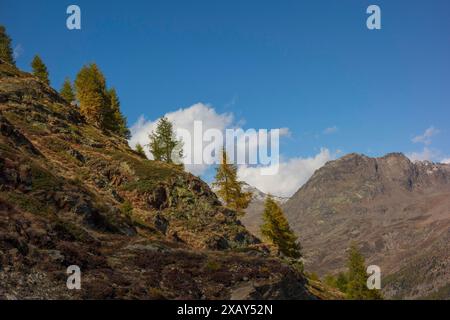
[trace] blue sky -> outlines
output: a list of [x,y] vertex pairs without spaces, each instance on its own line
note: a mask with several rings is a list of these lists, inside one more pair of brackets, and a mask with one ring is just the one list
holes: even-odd
[[[281,151],[286,158],[315,156],[323,146],[333,153],[340,149],[343,153],[356,152],[376,156],[395,151],[423,154],[436,161],[450,157],[450,4],[449,0],[415,1],[350,0],[266,1],[261,0],[191,1],[38,1],[2,0],[0,4],[0,22],[6,26],[18,52],[17,65],[26,71],[34,54],[39,53],[48,66],[53,87],[59,88],[65,76],[73,78],[83,64],[95,61],[105,73],[109,85],[116,87],[122,102],[122,108],[131,126],[142,114],[148,119],[156,119],[168,112],[187,107],[199,102],[209,104],[219,113],[233,113],[236,120],[245,121],[245,128],[290,128],[291,136],[282,140]],[[66,7],[71,4],[80,5],[82,12],[82,31],[70,31],[65,27]],[[371,4],[380,5],[382,12],[382,30],[369,31],[366,26],[366,8]],[[430,139],[411,141],[432,127]],[[324,133],[327,128],[335,128],[329,134]]]

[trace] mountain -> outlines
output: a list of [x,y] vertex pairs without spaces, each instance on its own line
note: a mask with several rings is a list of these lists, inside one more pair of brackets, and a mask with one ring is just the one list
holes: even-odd
[[359,244],[368,263],[380,266],[382,274],[382,283],[385,296],[399,298],[417,298],[430,296],[450,299],[450,165],[427,162],[412,162],[402,154],[395,153],[379,158],[372,158],[357,154],[349,154],[335,161],[331,161],[315,172],[306,184],[283,206],[293,229],[299,234],[304,250],[306,270],[317,272],[322,276],[326,274],[335,274],[345,269],[346,251],[352,242]]
[[[260,202],[264,203],[264,202],[268,196],[268,195],[257,188],[248,184],[244,182],[242,186],[242,190],[245,192],[251,192],[252,194],[252,201],[256,203],[256,202]],[[281,204],[283,204],[289,200],[289,198],[287,197],[280,197],[272,195],[273,199]]]
[[[88,124],[75,106],[69,105],[51,88],[34,77],[0,60],[0,299],[282,299],[310,299],[339,297],[338,293],[329,292],[319,285],[309,282],[298,269],[270,254],[269,250],[239,222],[235,212],[222,207],[216,196],[204,182],[176,166],[148,160],[129,148],[126,140]],[[73,291],[66,288],[67,267],[73,265],[80,266],[82,289]]]

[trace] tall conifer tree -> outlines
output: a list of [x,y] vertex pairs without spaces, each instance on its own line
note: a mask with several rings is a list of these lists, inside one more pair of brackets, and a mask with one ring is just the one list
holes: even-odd
[[282,210],[275,200],[270,195],[266,198],[263,216],[263,224],[261,227],[261,232],[263,236],[277,247],[280,253],[287,257],[297,259],[301,257],[301,248],[296,236],[290,227],[288,222]]
[[80,112],[84,115],[88,122],[103,129],[106,115],[109,110],[110,103],[106,85],[106,80],[96,64],[92,64],[83,67],[78,74],[75,81],[76,96],[79,102]]
[[69,78],[66,78],[62,86],[60,91],[60,95],[69,103],[72,103],[74,100],[75,102],[75,95],[71,82]]
[[125,117],[120,110],[120,101],[117,94],[116,89],[112,88],[108,90],[109,105],[109,109],[105,117],[105,127],[117,134],[127,139],[131,138],[130,137],[130,132],[127,126],[127,121]]
[[50,84],[48,71],[46,66],[42,60],[38,55],[35,55],[35,56],[31,64],[32,68],[32,72],[34,76],[38,77],[40,80],[48,85]]
[[148,146],[155,160],[170,163],[175,163],[179,164],[183,156],[183,142],[176,137],[175,132],[173,128],[173,124],[165,117],[163,117],[158,122],[156,130],[149,135],[150,142]]
[[218,190],[217,192],[219,196],[224,202],[226,206],[236,211],[238,214],[243,215],[251,200],[252,194],[249,192],[243,192],[242,189],[243,182],[237,180],[237,166],[229,162],[225,148],[222,148],[222,160],[216,171],[215,181],[213,184]]
[[15,64],[11,42],[12,42],[9,36],[7,35],[6,30],[4,26],[0,25],[0,58],[10,64],[15,65]]
[[383,298],[379,290],[372,290],[367,287],[367,280],[368,276],[366,272],[365,260],[363,255],[359,251],[356,245],[354,243],[350,249],[348,259],[348,269],[346,290],[347,298],[351,299],[362,300],[382,299]]

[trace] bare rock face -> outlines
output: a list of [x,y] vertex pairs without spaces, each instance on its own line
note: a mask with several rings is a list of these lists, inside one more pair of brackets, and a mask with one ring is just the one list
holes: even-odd
[[[56,92],[29,74],[22,72],[0,60],[0,299],[231,299],[233,289],[244,281],[257,281],[264,284],[265,295],[253,295],[248,298],[270,298],[313,299],[317,297],[307,289],[305,276],[289,264],[258,248],[259,240],[250,234],[238,220],[234,212],[223,207],[207,184],[176,166],[143,159],[129,147],[124,139],[89,125],[79,113],[76,106],[67,104]],[[82,271],[82,291],[69,291],[66,286],[66,268],[71,265],[78,265]]]
[[450,165],[427,162],[412,162],[402,154],[395,153],[379,158],[371,158],[357,154],[351,154],[330,162],[316,172],[306,184],[285,204],[284,209],[293,228],[298,234],[302,243],[306,260],[306,269],[317,272],[321,275],[334,274],[345,269],[346,251],[352,242],[359,244],[368,262],[381,267],[384,294],[388,297],[405,298],[419,298],[438,292],[441,298],[449,298],[448,289],[450,278]]

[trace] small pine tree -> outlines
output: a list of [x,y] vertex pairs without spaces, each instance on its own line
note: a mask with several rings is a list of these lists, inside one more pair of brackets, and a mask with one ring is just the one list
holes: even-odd
[[78,74],[75,81],[76,96],[79,104],[81,114],[84,115],[88,122],[103,129],[104,127],[105,116],[108,112],[110,103],[106,87],[106,80],[96,64],[92,64],[83,67]]
[[226,206],[236,211],[238,214],[243,215],[251,200],[252,196],[252,192],[243,192],[242,189],[243,182],[237,180],[237,166],[229,162],[225,148],[222,148],[222,159],[221,163],[216,170],[215,182],[212,185],[218,189],[217,193],[224,202]]
[[346,290],[347,298],[350,299],[361,300],[382,299],[382,296],[379,290],[371,290],[367,288],[367,276],[365,263],[365,259],[359,251],[356,245],[353,244],[350,249],[348,259],[348,269]]
[[7,35],[6,30],[4,26],[0,25],[0,58],[10,64],[15,65],[15,63],[13,55],[13,51],[11,45],[11,40],[9,36]]
[[153,156],[154,160],[161,161],[169,163],[180,163],[183,156],[183,142],[177,139],[173,128],[173,124],[165,117],[163,117],[158,122],[156,130],[149,135],[150,142],[148,145]]
[[66,78],[60,90],[60,95],[69,103],[73,103],[71,102],[75,101],[75,95],[71,82],[69,78]]
[[147,157],[144,150],[143,146],[139,143],[137,143],[135,147],[135,151],[142,157],[146,159],[147,159]]
[[343,293],[346,293],[347,289],[347,282],[348,282],[346,274],[344,272],[340,272],[337,276],[334,276],[330,274],[326,275],[324,279],[325,284],[338,289]]
[[270,195],[266,198],[263,216],[263,224],[261,227],[261,234],[269,241],[278,247],[279,252],[285,256],[290,258],[299,259],[301,256],[301,247],[297,240],[297,237],[292,230],[282,210],[275,200]]
[[46,66],[42,60],[38,55],[35,55],[35,56],[31,64],[32,68],[32,72],[34,76],[38,77],[40,80],[48,85],[50,84],[48,71]]
[[108,91],[109,105],[109,109],[105,117],[105,122],[104,126],[108,129],[117,134],[127,139],[129,139],[131,135],[129,130],[127,126],[127,121],[125,116],[121,113],[120,108],[120,101],[117,94],[116,89],[112,88]]

